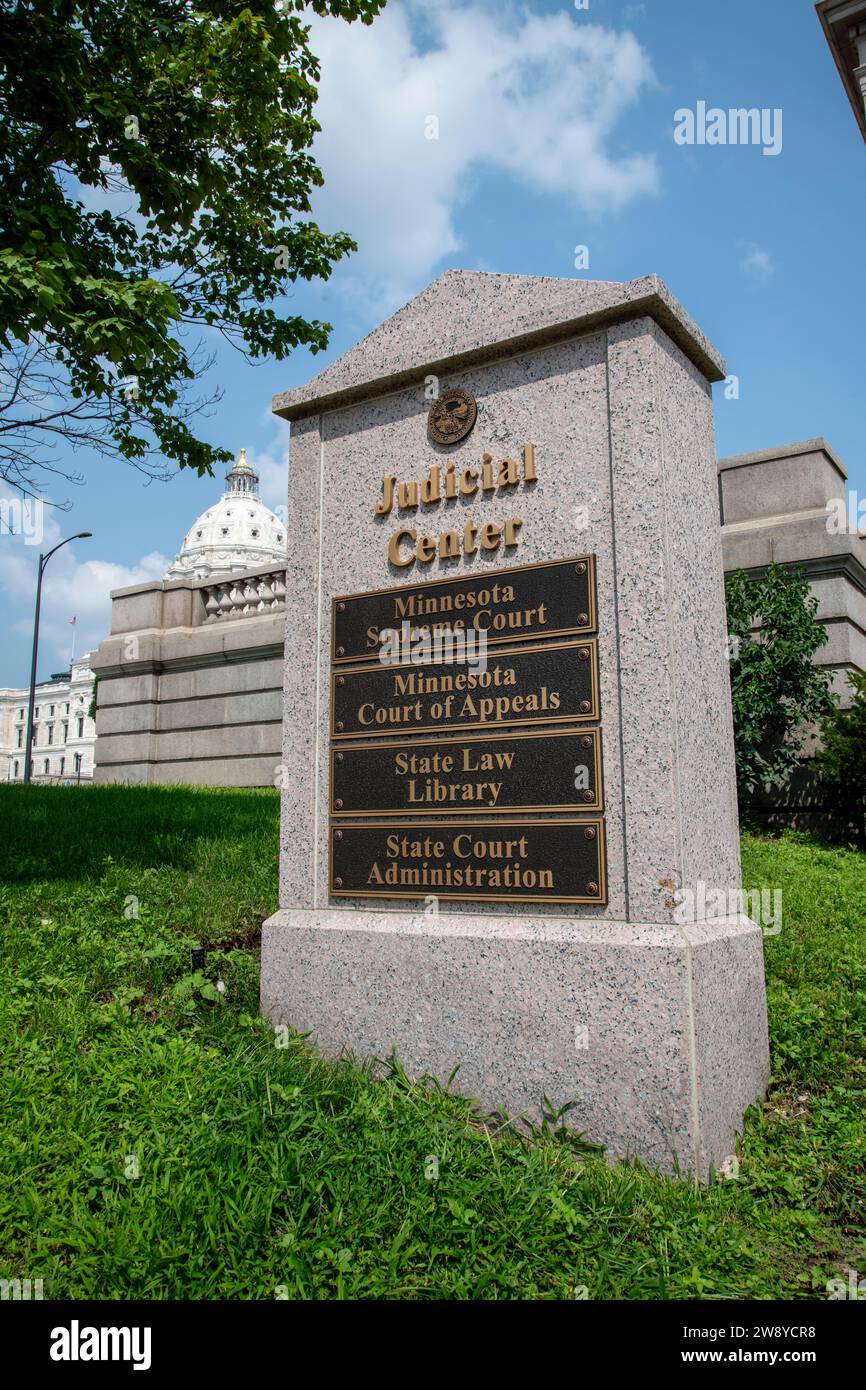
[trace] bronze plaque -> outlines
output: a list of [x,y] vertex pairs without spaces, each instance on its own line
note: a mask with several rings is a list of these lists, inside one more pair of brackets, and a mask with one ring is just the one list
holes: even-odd
[[407,822],[374,826],[332,825],[330,829],[329,880],[331,894],[336,897],[403,899],[431,898],[479,902],[486,901],[603,904],[607,901],[603,820],[594,818],[584,820],[536,821]]
[[403,743],[347,744],[331,749],[331,815],[342,817],[447,814],[497,814],[518,812],[600,810],[603,806],[601,774],[601,729],[582,729],[408,741]]
[[443,391],[428,411],[427,437],[433,442],[442,445],[454,444],[467,436],[474,426],[477,418],[477,402],[472,393],[459,387]]
[[371,665],[331,672],[331,736],[338,740],[440,732],[543,723],[558,724],[599,720],[598,658],[596,641],[575,641],[526,646],[489,653],[484,671],[463,662],[429,662],[417,665]]
[[336,664],[379,658],[382,633],[398,633],[402,649],[412,642],[412,635],[426,630],[433,638],[460,637],[486,629],[488,646],[593,633],[596,627],[595,557],[590,555],[426,582],[334,598],[332,606],[332,661]]

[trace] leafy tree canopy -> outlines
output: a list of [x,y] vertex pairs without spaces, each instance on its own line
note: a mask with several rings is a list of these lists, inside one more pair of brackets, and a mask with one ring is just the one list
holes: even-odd
[[313,115],[319,71],[304,18],[311,12],[370,23],[384,0],[70,0],[0,0],[0,476],[31,495],[44,468],[71,477],[55,457],[64,445],[96,447],[144,467],[159,454],[202,473],[231,455],[198,439],[189,421],[204,403],[190,399],[190,385],[206,367],[196,329],[216,331],[252,358],[267,353],[283,359],[298,344],[316,351],[326,346],[330,325],[271,307],[294,281],[328,277],[334,264],[355,246],[347,233],[324,233],[310,218],[310,192],[323,178],[308,150],[318,127]]
[[812,665],[814,654],[828,641],[826,632],[816,617],[818,603],[803,572],[789,570],[774,564],[761,577],[751,577],[741,570],[728,578],[726,588],[737,779],[741,794],[748,795],[763,785],[783,783],[797,764],[811,728],[834,709],[829,674]]

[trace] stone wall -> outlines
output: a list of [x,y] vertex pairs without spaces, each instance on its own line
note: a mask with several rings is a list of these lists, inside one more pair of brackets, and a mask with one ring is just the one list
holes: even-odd
[[98,677],[96,782],[185,783],[219,786],[273,785],[280,758],[282,707],[281,697],[285,618],[285,572],[268,567],[214,579],[161,581],[122,589],[112,593],[112,632],[93,656],[92,667]]
[[752,575],[762,574],[771,563],[804,570],[819,601],[818,616],[828,633],[828,644],[817,653],[815,663],[832,671],[833,687],[844,706],[850,703],[850,690],[846,677],[850,670],[866,670],[866,540],[850,529],[838,530],[838,510],[827,505],[839,500],[842,518],[848,514],[844,505],[847,471],[826,440],[820,438],[720,460],[718,464],[724,564],[726,574],[741,569]]

